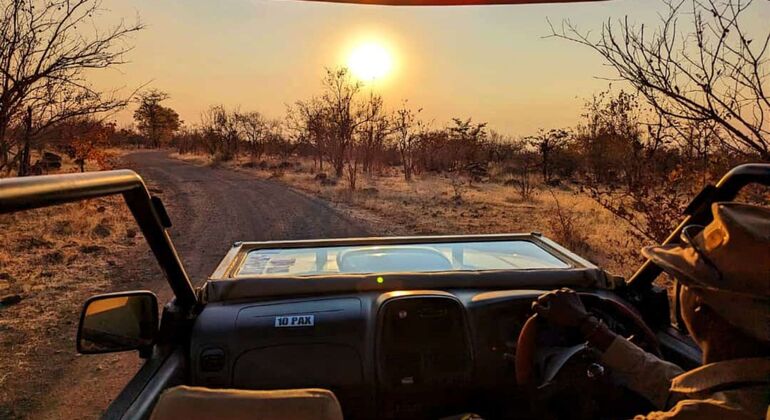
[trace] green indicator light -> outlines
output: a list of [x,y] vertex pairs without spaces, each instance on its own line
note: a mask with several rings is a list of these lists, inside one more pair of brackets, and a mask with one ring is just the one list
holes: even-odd
[[384,282],[384,278],[380,276],[379,278],[378,276],[376,280],[378,284],[382,284]]

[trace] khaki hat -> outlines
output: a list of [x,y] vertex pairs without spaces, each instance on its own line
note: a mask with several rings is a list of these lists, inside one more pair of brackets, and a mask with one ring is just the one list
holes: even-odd
[[643,254],[664,270],[689,287],[700,290],[700,295],[711,307],[732,324],[752,336],[770,342],[770,208],[733,202],[722,202],[712,204],[713,221],[699,232],[692,234],[701,227],[692,225],[683,228],[681,244],[647,247],[642,250]]

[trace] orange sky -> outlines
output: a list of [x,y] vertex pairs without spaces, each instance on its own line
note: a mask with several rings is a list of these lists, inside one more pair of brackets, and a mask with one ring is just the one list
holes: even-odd
[[[138,15],[148,28],[133,37],[135,48],[128,56],[129,64],[94,75],[94,83],[101,88],[123,87],[127,92],[145,83],[169,93],[172,97],[167,103],[188,123],[197,123],[201,111],[213,103],[259,111],[271,117],[282,117],[286,104],[317,94],[324,67],[344,64],[352,47],[363,40],[380,41],[394,56],[394,70],[374,87],[382,93],[387,103],[395,107],[404,99],[424,109],[423,115],[440,127],[454,116],[489,122],[491,128],[510,134],[529,134],[538,128],[572,125],[578,120],[584,98],[607,86],[608,82],[594,77],[613,75],[591,51],[562,40],[542,38],[549,33],[546,18],[558,23],[567,17],[585,29],[598,29],[604,19],[629,15],[640,22],[654,19],[658,0],[615,0],[595,3],[512,6],[417,8],[344,5],[283,0],[105,0],[106,22]],[[763,8],[764,16],[755,16],[759,26],[770,18],[770,8]],[[117,116],[120,124],[131,122],[131,109]]]

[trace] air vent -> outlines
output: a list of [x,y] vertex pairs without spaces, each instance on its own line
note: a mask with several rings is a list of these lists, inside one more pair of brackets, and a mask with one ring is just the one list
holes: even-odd
[[463,307],[456,299],[442,296],[428,295],[412,295],[404,297],[395,297],[384,302],[380,308],[378,331],[379,336],[378,359],[378,368],[381,384],[390,388],[415,388],[462,383],[472,370],[472,356]]
[[208,348],[210,349],[203,350],[200,355],[200,367],[201,371],[206,372],[216,372],[220,371],[224,368],[225,364],[225,352],[220,348]]

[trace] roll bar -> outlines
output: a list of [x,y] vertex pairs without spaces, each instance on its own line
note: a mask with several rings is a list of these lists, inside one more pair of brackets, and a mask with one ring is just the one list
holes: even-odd
[[[685,218],[668,237],[662,244],[679,244],[681,231],[685,226],[693,224],[707,225],[714,219],[711,210],[711,204],[722,201],[732,201],[744,187],[750,184],[758,184],[770,186],[770,164],[746,164],[735,167],[723,176],[716,186],[708,185],[696,195],[684,211]],[[662,269],[648,259],[635,273],[628,281],[628,285],[636,289],[646,287],[661,274]]]
[[105,196],[122,194],[124,199],[165,275],[176,297],[178,305],[189,309],[197,303],[197,296],[182,263],[166,230],[171,224],[161,200],[157,197],[151,196],[140,176],[132,170],[114,170],[108,171],[70,174],[37,176],[0,179],[0,214],[51,206]]

